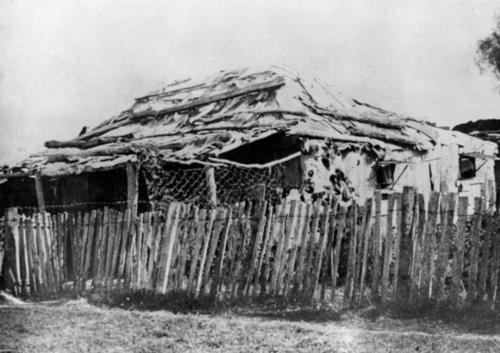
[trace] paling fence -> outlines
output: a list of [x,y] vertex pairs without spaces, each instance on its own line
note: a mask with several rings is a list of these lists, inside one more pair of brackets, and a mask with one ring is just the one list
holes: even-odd
[[[93,291],[109,292],[119,289],[148,290],[163,294],[181,291],[195,297],[208,295],[222,299],[266,295],[309,302],[313,300],[354,304],[368,300],[384,302],[397,299],[413,302],[429,299],[441,300],[456,304],[479,301],[499,306],[498,287],[500,260],[500,239],[496,217],[483,215],[483,199],[469,200],[452,193],[446,194],[432,193],[426,201],[409,186],[401,193],[394,193],[384,200],[378,192],[362,206],[354,203],[344,204],[336,198],[309,203],[285,199],[276,204],[261,202],[241,202],[230,206],[207,208],[173,202],[161,211],[143,213],[133,217],[130,211],[118,211],[108,207],[84,213],[38,213],[27,216],[10,209],[7,213],[4,222],[6,249],[3,272],[8,289],[21,296],[56,296],[66,292],[83,294]],[[474,215],[467,216],[468,201],[474,203]]]

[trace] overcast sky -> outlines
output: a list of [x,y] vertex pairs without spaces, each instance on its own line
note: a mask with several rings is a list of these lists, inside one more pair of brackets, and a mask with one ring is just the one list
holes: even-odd
[[218,0],[206,1],[34,1],[0,0],[0,161],[10,161],[42,148],[43,141],[50,139],[68,139],[77,135],[83,125],[92,126],[130,106],[133,98],[174,79],[210,74],[221,69],[271,63],[286,65],[323,79],[351,96],[383,108],[449,125],[485,117],[500,117],[500,95],[495,89],[500,83],[490,74],[480,74],[474,62],[477,41],[492,32],[495,15],[500,15],[500,1],[437,1],[326,0],[240,1]]

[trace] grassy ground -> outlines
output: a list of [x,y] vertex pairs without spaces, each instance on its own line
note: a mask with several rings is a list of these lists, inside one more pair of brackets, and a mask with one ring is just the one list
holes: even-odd
[[[330,307],[296,307],[273,302],[245,303],[234,303],[229,306],[208,306],[202,302],[189,302],[181,299],[160,301],[156,297],[123,295],[117,297],[103,305],[99,298],[90,298],[97,306],[82,299],[48,304],[37,304],[21,306],[0,306],[0,352],[204,352],[478,352],[500,352],[500,315],[481,309],[456,311],[442,309],[409,308],[394,305],[386,309],[369,308],[354,310],[340,310]],[[167,302],[169,311],[157,309]]]

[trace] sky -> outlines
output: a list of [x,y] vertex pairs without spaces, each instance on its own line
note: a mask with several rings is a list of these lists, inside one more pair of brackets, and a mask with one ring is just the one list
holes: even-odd
[[358,100],[409,116],[433,121],[447,127],[479,118],[500,118],[500,81],[490,73],[481,74],[475,63],[477,42],[493,30],[496,16],[500,15],[500,1],[464,0],[401,1],[376,0],[254,0],[250,1],[210,0],[127,1],[123,0],[71,1],[0,0],[0,163],[10,163],[42,149],[44,141],[54,139],[63,140],[75,137],[83,126],[93,126],[129,107],[134,98],[177,79],[210,75],[220,70],[270,64],[283,65],[319,78]]

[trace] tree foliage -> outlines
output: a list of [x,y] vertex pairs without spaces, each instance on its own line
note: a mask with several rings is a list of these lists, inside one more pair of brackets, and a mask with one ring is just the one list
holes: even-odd
[[487,70],[485,69],[491,70],[500,80],[500,17],[497,17],[496,22],[496,27],[490,35],[483,39],[478,42],[478,51],[477,63],[481,70]]

